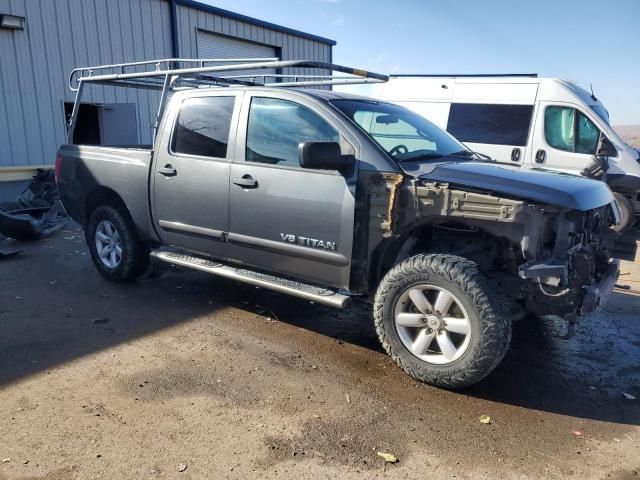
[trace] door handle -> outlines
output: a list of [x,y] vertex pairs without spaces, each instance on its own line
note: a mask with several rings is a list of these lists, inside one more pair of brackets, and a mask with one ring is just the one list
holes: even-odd
[[546,159],[546,151],[541,149],[536,152],[536,154],[535,159],[536,163],[544,163]]
[[167,164],[163,167],[158,169],[157,172],[162,175],[169,177],[170,176],[175,176],[177,175],[177,171],[171,164]]
[[241,177],[234,177],[232,181],[235,185],[241,186],[243,188],[256,188],[258,185],[258,181],[252,178],[251,175],[246,174]]
[[514,148],[513,149],[511,153],[511,159],[513,162],[517,162],[520,160],[521,156],[521,152],[520,148],[516,148],[518,147]]

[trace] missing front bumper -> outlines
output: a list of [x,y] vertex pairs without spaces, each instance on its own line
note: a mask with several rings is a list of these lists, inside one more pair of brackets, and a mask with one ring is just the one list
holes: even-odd
[[616,284],[619,274],[619,269],[620,261],[614,258],[609,264],[606,274],[602,277],[600,281],[587,287],[584,287],[586,292],[580,312],[580,316],[584,316],[601,310],[606,304]]

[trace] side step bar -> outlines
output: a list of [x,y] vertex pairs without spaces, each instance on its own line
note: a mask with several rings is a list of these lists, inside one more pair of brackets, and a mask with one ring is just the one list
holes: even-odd
[[343,309],[352,299],[347,295],[340,294],[332,290],[253,271],[243,268],[234,267],[191,255],[165,251],[153,251],[150,256],[161,261],[202,271],[259,287],[268,289],[332,307]]

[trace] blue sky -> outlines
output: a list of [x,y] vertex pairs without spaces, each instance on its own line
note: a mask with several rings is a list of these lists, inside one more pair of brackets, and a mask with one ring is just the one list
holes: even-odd
[[610,111],[611,120],[613,125],[640,125],[640,0],[478,0],[422,0],[200,0],[215,6],[336,40],[334,62],[385,73],[534,73],[573,80],[587,89],[592,82],[595,93]]

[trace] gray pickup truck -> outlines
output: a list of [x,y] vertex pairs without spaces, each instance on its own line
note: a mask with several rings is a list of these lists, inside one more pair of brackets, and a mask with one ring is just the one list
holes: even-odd
[[61,145],[56,162],[57,181],[64,208],[85,229],[86,241],[97,270],[109,281],[132,282],[148,269],[150,257],[343,309],[353,297],[372,306],[371,314],[383,348],[411,377],[445,388],[460,388],[480,381],[498,365],[509,348],[513,318],[549,317],[570,330],[580,317],[600,309],[615,285],[619,264],[611,258],[613,235],[610,229],[619,214],[612,193],[605,183],[569,175],[521,170],[513,166],[484,161],[444,131],[405,108],[359,96],[323,90],[233,85],[220,88],[176,90],[163,108],[153,149]]

